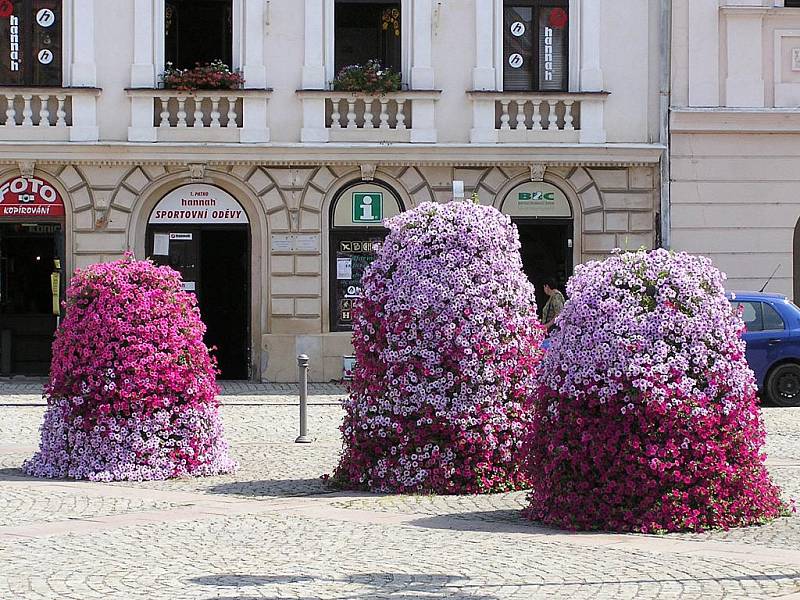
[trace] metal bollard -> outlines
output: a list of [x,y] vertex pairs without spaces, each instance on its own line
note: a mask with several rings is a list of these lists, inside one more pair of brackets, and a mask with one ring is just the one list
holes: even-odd
[[308,374],[309,356],[302,354],[297,357],[299,372],[299,377],[298,381],[299,385],[300,413],[300,434],[295,441],[297,443],[311,443],[312,439],[307,436],[307,407],[308,385]]

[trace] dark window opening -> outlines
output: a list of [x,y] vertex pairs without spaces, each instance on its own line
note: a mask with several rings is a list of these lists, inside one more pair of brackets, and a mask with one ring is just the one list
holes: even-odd
[[335,30],[334,34],[335,56],[334,60],[336,73],[347,65],[362,64],[376,58],[382,65],[400,73],[402,67],[401,44],[401,3],[396,1],[380,1],[338,0],[335,4]]
[[564,91],[568,90],[569,21],[567,0],[514,0],[504,3],[503,68],[505,90],[530,91]]
[[219,60],[232,68],[233,43],[232,38],[232,0],[167,0],[165,7],[165,62],[170,63],[176,68],[191,68],[198,64],[204,64]]
[[6,85],[62,87],[62,16],[61,0],[0,0],[0,84]]
[[788,8],[800,8],[800,0],[785,0],[785,2],[784,6]]

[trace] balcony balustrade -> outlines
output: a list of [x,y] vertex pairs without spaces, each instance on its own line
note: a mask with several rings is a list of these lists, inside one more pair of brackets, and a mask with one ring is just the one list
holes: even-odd
[[407,143],[411,142],[430,143],[436,142],[437,136],[434,115],[434,106],[440,91],[411,91],[376,94],[311,90],[301,90],[296,93],[302,99],[304,122],[301,138],[301,142],[368,142],[377,143],[386,142]]
[[90,88],[43,88],[0,87],[0,141],[98,141],[98,132],[96,121],[96,98],[100,93],[100,89]]
[[467,92],[473,103],[473,127],[470,141],[477,143],[604,143],[606,139],[603,117],[604,102],[608,94],[604,92],[593,93],[487,92]]
[[131,124],[128,135],[129,141],[142,142],[196,142],[263,143],[269,141],[269,130],[267,120],[267,104],[272,90],[201,90],[190,92],[159,89],[130,89],[126,91],[131,99]]

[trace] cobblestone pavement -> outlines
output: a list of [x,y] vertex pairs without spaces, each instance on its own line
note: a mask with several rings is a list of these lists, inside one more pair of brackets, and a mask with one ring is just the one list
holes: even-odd
[[[44,407],[40,395],[41,382],[0,383],[0,600],[21,598],[86,599],[324,599],[559,598],[800,598],[800,516],[787,517],[762,527],[697,535],[646,536],[603,534],[574,534],[546,529],[520,520],[519,510],[525,503],[525,492],[487,496],[406,496],[336,493],[325,487],[319,476],[334,469],[338,455],[341,388],[330,384],[313,388],[308,427],[316,442],[305,445],[292,443],[297,434],[297,395],[292,386],[234,383],[224,386],[222,412],[232,452],[242,465],[236,475],[162,482],[100,484],[59,480],[37,480],[23,476],[19,465],[35,451]],[[770,470],[788,497],[800,497],[800,410],[765,408]]]

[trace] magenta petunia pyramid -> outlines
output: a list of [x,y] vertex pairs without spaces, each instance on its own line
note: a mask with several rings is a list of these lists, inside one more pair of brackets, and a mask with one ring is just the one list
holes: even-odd
[[656,532],[726,528],[760,523],[780,515],[786,508],[764,465],[765,432],[758,409],[754,377],[744,357],[743,322],[724,294],[724,276],[705,258],[659,250],[615,254],[604,261],[579,266],[567,289],[569,298],[558,322],[559,328],[541,365],[536,419],[528,441],[530,476],[533,486],[527,515],[533,519],[568,529]]
[[120,261],[94,265],[76,272],[67,290],[66,313],[54,341],[50,380],[45,389],[48,405],[41,431],[40,450],[22,466],[27,474],[42,477],[65,477],[103,481],[164,479],[185,476],[207,476],[235,471],[236,464],[229,456],[216,399],[215,366],[203,341],[204,328],[194,296],[182,290],[179,274],[168,267],[157,267],[148,261],[136,261],[129,255]]
[[478,493],[517,489],[528,485],[521,467],[521,445],[531,417],[525,406],[533,390],[535,367],[541,356],[542,329],[537,319],[534,291],[522,270],[518,233],[508,217],[493,208],[464,202],[428,203],[386,221],[390,232],[363,279],[363,297],[355,308],[353,340],[357,363],[342,425],[344,452],[332,480],[342,486],[378,491],[456,493]]

